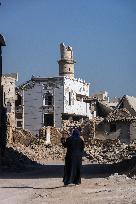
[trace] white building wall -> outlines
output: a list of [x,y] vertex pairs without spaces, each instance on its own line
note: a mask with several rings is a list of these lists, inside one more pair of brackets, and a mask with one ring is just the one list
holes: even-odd
[[[88,96],[89,96],[89,84],[86,83],[79,79],[70,79],[66,77],[65,76],[64,83],[64,113],[73,114],[81,115],[91,117],[91,114],[89,108],[89,104],[83,102],[83,97]],[[69,95],[71,92],[71,106],[69,103]],[[77,99],[78,95],[80,99],[81,98],[79,102]]]
[[[83,102],[83,97],[88,96],[89,96],[89,84],[86,83],[80,80],[72,79],[71,79],[67,77],[55,77],[51,78],[35,78],[35,80],[31,81],[25,85],[23,86],[23,90],[24,94],[22,94],[23,98],[24,112],[23,117],[24,115],[24,128],[29,130],[33,133],[36,134],[38,133],[40,128],[44,126],[44,114],[53,114],[54,118],[54,126],[58,128],[62,128],[62,113],[72,114],[77,115],[90,117],[90,115],[89,104]],[[50,104],[46,105],[44,102],[44,97],[47,92],[48,94],[48,92],[52,94],[53,98],[53,103],[49,105]],[[71,105],[69,105],[69,93],[71,93]],[[79,97],[80,101],[76,99]]]

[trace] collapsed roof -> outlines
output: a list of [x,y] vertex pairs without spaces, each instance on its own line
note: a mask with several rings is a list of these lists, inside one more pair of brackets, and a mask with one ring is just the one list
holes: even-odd
[[136,117],[132,116],[129,111],[125,108],[120,108],[122,109],[116,109],[113,111],[109,113],[109,115],[104,119],[108,122],[117,121],[127,121],[136,120]]

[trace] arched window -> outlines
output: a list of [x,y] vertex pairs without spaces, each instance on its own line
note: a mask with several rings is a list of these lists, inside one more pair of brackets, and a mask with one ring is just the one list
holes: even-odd
[[44,96],[44,101],[43,105],[53,105],[53,97],[51,93],[49,92],[47,92]]

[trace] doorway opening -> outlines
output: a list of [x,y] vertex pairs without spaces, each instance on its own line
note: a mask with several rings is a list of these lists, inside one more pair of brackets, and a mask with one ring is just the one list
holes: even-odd
[[52,114],[44,114],[44,125],[45,127],[50,126],[54,126],[54,115]]

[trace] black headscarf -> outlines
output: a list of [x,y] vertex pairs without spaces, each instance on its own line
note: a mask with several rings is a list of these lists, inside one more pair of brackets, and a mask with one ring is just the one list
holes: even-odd
[[72,134],[72,138],[79,138],[80,137],[80,133],[78,129],[77,128],[73,130]]

